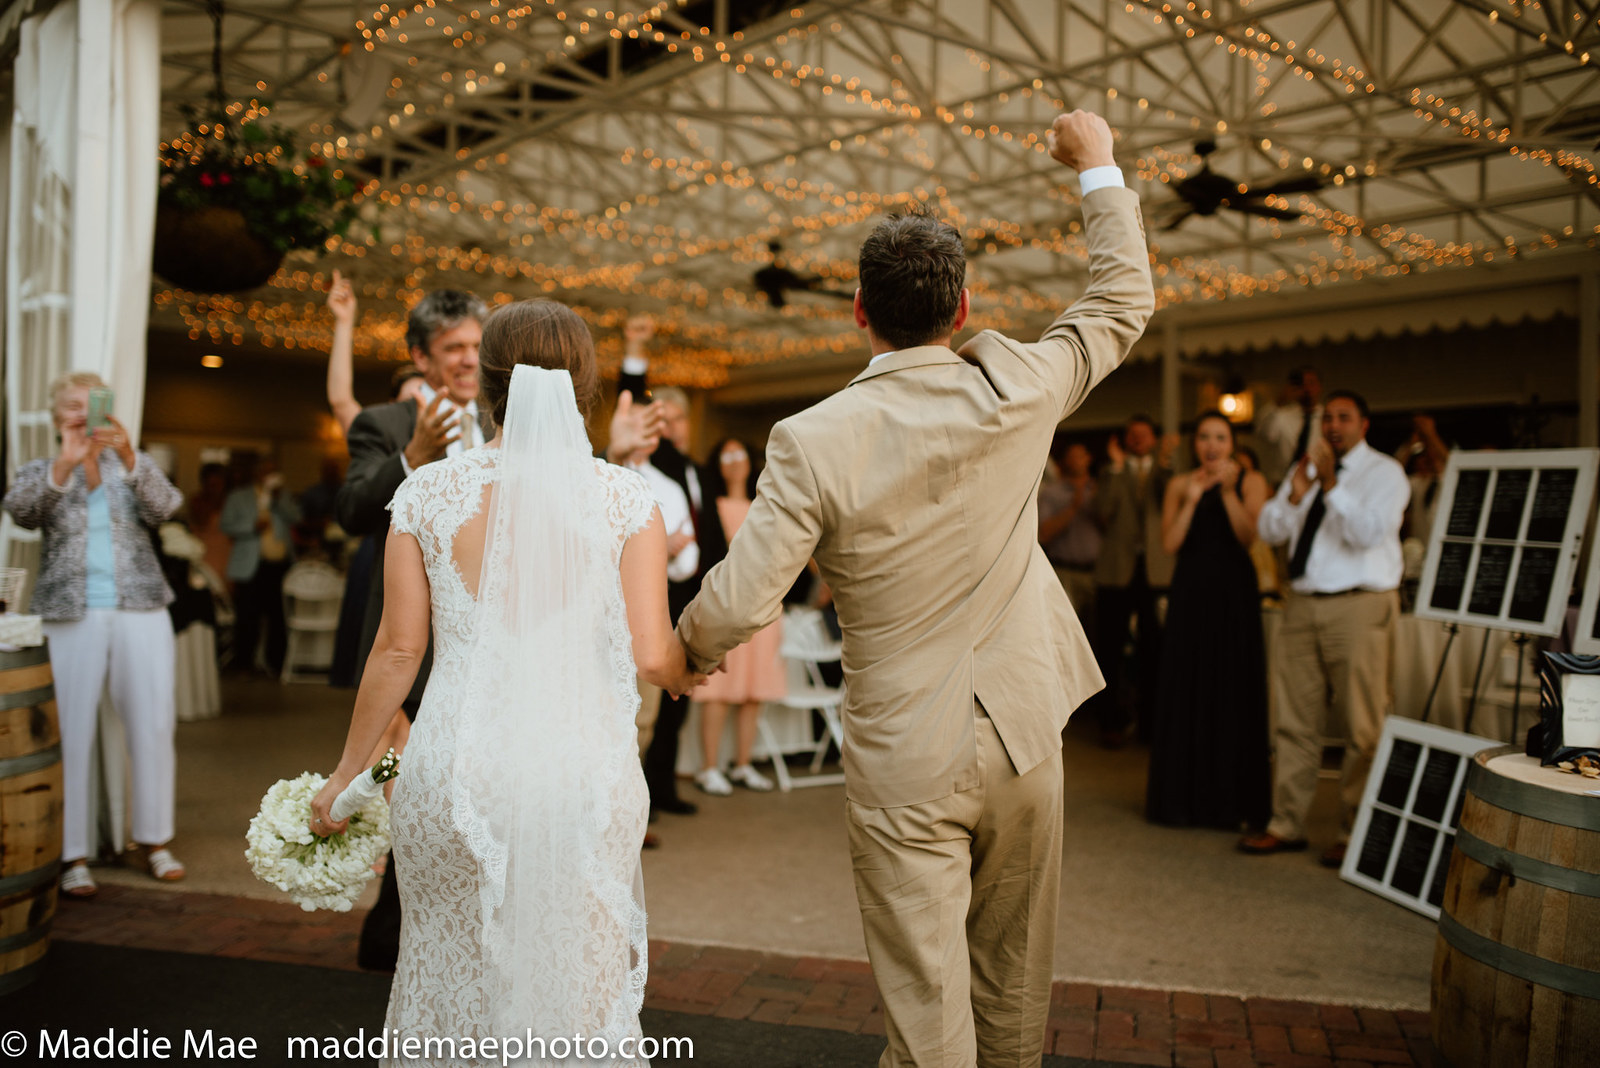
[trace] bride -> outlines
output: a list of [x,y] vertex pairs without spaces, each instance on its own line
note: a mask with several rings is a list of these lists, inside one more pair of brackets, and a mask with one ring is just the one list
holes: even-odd
[[[494,1040],[520,1064],[559,1060],[581,1035],[585,1060],[636,1065],[647,957],[639,856],[649,805],[636,748],[637,677],[680,693],[696,684],[669,623],[666,594],[666,535],[651,493],[641,475],[593,459],[582,419],[599,391],[594,349],[587,327],[570,308],[541,299],[502,306],[483,323],[480,401],[500,430],[488,446],[418,468],[395,492],[384,569],[384,612],[339,765],[313,804],[313,831],[332,834],[345,828],[328,815],[333,798],[361,771],[416,674],[432,625],[436,658],[392,800],[391,825],[403,910],[400,952],[385,1024],[392,1064],[481,1064],[484,1039]],[[451,1050],[442,1038],[481,1047]]]

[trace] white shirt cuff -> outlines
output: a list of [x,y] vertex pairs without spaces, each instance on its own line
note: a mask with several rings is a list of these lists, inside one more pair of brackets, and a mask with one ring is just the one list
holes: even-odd
[[622,361],[621,368],[623,373],[631,375],[643,375],[647,373],[649,365],[648,357],[636,356],[625,356]]
[[1081,195],[1086,196],[1102,188],[1125,188],[1126,184],[1120,167],[1113,165],[1106,165],[1083,170],[1079,175]]
[[407,460],[403,449],[400,454],[400,458],[404,474],[408,478],[413,474],[413,470]]

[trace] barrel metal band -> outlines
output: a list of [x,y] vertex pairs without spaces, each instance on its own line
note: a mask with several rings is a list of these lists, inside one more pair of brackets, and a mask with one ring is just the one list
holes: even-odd
[[10,758],[0,759],[0,778],[7,778],[21,776],[59,763],[61,759],[61,750],[58,743],[36,752]]
[[50,662],[47,645],[8,652],[0,651],[0,671],[5,671],[36,666]]
[[1566,868],[1491,844],[1466,831],[1458,831],[1455,841],[1455,848],[1482,865],[1540,885],[1588,897],[1600,897],[1600,875]]
[[42,969],[48,958],[41,958],[21,968],[0,975],[0,995],[8,994],[31,983]]
[[49,934],[50,928],[49,921],[29,928],[20,933],[5,937],[0,939],[0,953],[11,952],[25,947],[43,939]]
[[1497,970],[1560,992],[1592,999],[1600,999],[1600,973],[1544,959],[1491,940],[1464,927],[1448,913],[1440,913],[1439,932],[1448,943],[1467,956]]
[[52,683],[38,688],[5,694],[0,694],[0,711],[37,705],[54,700],[54,688]]
[[1466,787],[1470,794],[1493,806],[1544,821],[1590,831],[1600,831],[1600,804],[1596,798],[1564,793],[1490,772],[1484,765],[1474,762],[1469,769]]
[[50,863],[34,869],[0,879],[0,897],[23,893],[42,885],[47,885],[55,879],[60,869],[60,861],[51,861]]

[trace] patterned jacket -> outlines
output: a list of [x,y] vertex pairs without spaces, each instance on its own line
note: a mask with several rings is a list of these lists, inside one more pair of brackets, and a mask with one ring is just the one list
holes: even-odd
[[[40,570],[32,598],[32,611],[48,621],[63,622],[82,620],[87,612],[87,479],[82,466],[74,469],[65,489],[57,488],[51,480],[52,459],[38,459],[21,468],[2,504],[22,528],[42,530]],[[162,609],[174,599],[155,554],[149,530],[179,511],[183,495],[172,485],[147,453],[138,452],[132,473],[127,472],[114,451],[107,448],[98,460],[111,516],[115,579],[120,609],[138,611]]]

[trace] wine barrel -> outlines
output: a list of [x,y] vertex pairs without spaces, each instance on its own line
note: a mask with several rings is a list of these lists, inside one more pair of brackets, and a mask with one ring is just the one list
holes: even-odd
[[44,964],[50,926],[57,904],[57,880],[62,844],[62,773],[59,735],[51,669],[46,646],[14,652],[0,652],[0,995],[32,982]]
[[1467,774],[1463,805],[1440,916],[1432,983],[1432,1038],[1438,1063],[1456,1067],[1595,1064],[1600,1055],[1600,797],[1588,795],[1600,782],[1544,769],[1513,746],[1479,752]]

